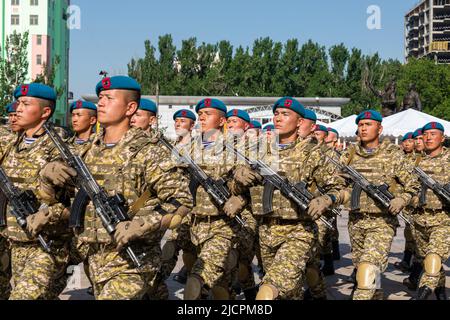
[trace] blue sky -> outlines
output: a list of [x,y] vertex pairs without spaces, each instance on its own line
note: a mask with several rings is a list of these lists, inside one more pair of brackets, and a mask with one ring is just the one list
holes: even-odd
[[[171,33],[178,48],[182,40],[196,36],[199,42],[215,43],[221,40],[229,40],[235,48],[240,45],[251,46],[255,38],[268,36],[277,41],[285,41],[291,38],[297,38],[302,43],[310,39],[328,47],[343,42],[348,48],[355,47],[362,49],[365,54],[379,53],[382,58],[395,58],[403,61],[404,47],[404,14],[419,1],[415,0],[258,0],[171,0],[162,1],[150,0],[130,0],[126,1],[112,0],[72,0],[72,4],[81,7],[81,30],[71,30],[70,67],[70,91],[74,92],[74,97],[79,98],[84,94],[94,93],[95,85],[101,79],[98,75],[100,70],[106,70],[113,74],[127,74],[127,64],[132,57],[141,57],[144,53],[144,40],[149,39],[156,47],[159,35]],[[366,11],[370,5],[378,5],[381,10],[381,30],[369,30],[366,23],[369,16]]]

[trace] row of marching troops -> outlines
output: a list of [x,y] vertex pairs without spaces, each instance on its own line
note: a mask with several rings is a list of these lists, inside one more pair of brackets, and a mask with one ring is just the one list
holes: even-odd
[[[6,299],[57,299],[67,285],[67,266],[83,264],[96,300],[168,299],[168,291],[165,282],[171,274],[181,253],[184,265],[176,280],[185,284],[184,295],[185,300],[208,299],[234,299],[242,291],[247,300],[304,299],[327,299],[325,277],[334,273],[333,260],[340,258],[336,221],[343,206],[350,212],[348,226],[354,270],[352,298],[356,300],[376,299],[382,297],[381,274],[386,270],[391,245],[401,220],[405,220],[407,244],[403,261],[396,267],[412,272],[404,284],[417,291],[417,299],[428,299],[433,292],[438,299],[446,299],[444,265],[449,256],[450,240],[449,196],[450,192],[450,154],[444,146],[444,127],[438,122],[428,123],[416,133],[404,136],[403,151],[387,140],[381,141],[383,116],[372,109],[358,115],[358,142],[344,150],[339,149],[339,132],[317,125],[317,116],[292,97],[281,98],[273,106],[273,126],[264,128],[243,110],[231,110],[219,99],[204,99],[196,105],[195,112],[180,109],[173,117],[178,138],[172,143],[154,128],[158,117],[156,103],[141,97],[141,86],[133,79],[122,75],[104,79],[96,85],[98,104],[78,100],[71,105],[73,136],[68,137],[51,123],[57,97],[53,88],[37,83],[20,85],[14,92],[15,101],[8,107],[9,129],[2,128],[0,174],[1,193],[0,202],[0,297]],[[256,256],[262,281],[256,286],[252,263]],[[101,128],[93,133],[98,122]],[[162,240],[169,230],[167,241]]]

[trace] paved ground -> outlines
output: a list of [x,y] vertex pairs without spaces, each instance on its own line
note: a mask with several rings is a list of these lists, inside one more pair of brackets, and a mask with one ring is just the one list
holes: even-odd
[[[350,295],[352,285],[344,281],[351,274],[352,270],[350,249],[347,229],[347,214],[342,217],[339,222],[341,248],[342,259],[335,263],[336,271],[336,275],[326,279],[329,287],[328,292],[329,299],[334,300],[348,300]],[[416,294],[408,290],[401,284],[406,275],[392,267],[394,263],[401,260],[404,246],[403,227],[400,228],[392,246],[388,270],[383,274],[382,281],[382,286],[384,290],[385,298],[391,300],[409,300]],[[60,299],[67,300],[91,300],[94,298],[87,294],[86,290],[89,284],[82,270],[79,266],[76,270],[82,277],[73,277],[69,282],[68,287],[62,295]],[[184,287],[170,278],[167,282],[170,292],[170,299],[175,300],[182,299]],[[180,259],[174,272],[178,272],[182,265]],[[447,290],[450,289],[450,279],[447,275]],[[448,261],[445,267],[448,276],[449,274],[449,262]],[[256,280],[259,282],[257,274],[255,274]]]

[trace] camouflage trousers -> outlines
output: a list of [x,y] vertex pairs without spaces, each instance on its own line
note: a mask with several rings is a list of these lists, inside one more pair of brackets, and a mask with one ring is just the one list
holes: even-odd
[[9,297],[11,289],[11,283],[10,285],[11,277],[11,270],[10,249],[8,244],[5,238],[0,237],[0,300],[7,300]]
[[13,242],[11,246],[11,259],[13,287],[9,300],[56,300],[66,286],[68,277],[66,273],[69,257],[69,246],[67,242],[63,243],[53,242],[54,253],[50,254],[46,253],[39,244],[28,244]]
[[285,221],[278,219],[274,219],[266,218],[259,227],[259,235],[262,259],[264,267],[266,273],[261,284],[268,284],[276,287],[279,293],[278,299],[297,299],[303,285],[307,262],[316,254],[317,248],[317,228],[316,224],[312,222],[294,221]]
[[[177,263],[180,250],[184,253],[190,253],[195,257],[196,247],[192,244],[190,236],[190,218],[188,215],[178,229],[170,231],[170,236],[168,237],[166,245],[170,242],[174,249],[173,255],[167,259],[161,261],[161,267],[158,273],[153,292],[149,293],[151,300],[168,300],[169,296],[169,292],[165,281],[169,278]],[[188,270],[189,273],[192,270]]]
[[238,268],[236,269],[238,282],[242,290],[250,289],[256,287],[252,266],[253,260],[256,254],[256,245],[258,228],[258,224],[256,220],[253,216],[250,211],[246,210],[242,214],[242,218],[245,222],[247,226],[246,228],[240,228],[238,232],[238,243],[237,247],[238,257]]
[[[407,224],[405,227],[404,231],[405,245],[405,251],[409,251],[417,255],[416,250],[417,252],[416,240],[415,242],[414,235],[414,226]],[[411,209],[407,210],[404,210],[404,214],[410,221],[412,220]]]
[[[446,262],[450,254],[450,217],[448,212],[442,211],[440,212],[424,212],[421,214],[414,215],[414,235],[417,242],[417,254],[422,262],[428,254],[437,254],[441,259],[443,265]],[[445,272],[442,268],[440,275],[436,277],[430,276],[424,272],[421,277],[419,287],[427,286],[432,289],[443,286],[445,287]]]
[[233,272],[237,265],[237,255],[233,251],[237,242],[237,234],[240,228],[235,221],[225,217],[203,217],[193,216],[193,222],[191,226],[191,237],[192,243],[197,247],[197,259],[194,264],[191,274],[199,276],[209,290],[217,286],[227,289],[231,286]]
[[89,272],[93,285],[95,300],[141,300],[144,296],[154,284],[155,277],[160,266],[160,261],[161,251],[159,246],[133,245],[133,249],[138,256],[145,252],[145,257],[141,259],[144,266],[141,270],[137,270],[124,252],[118,253],[114,245],[98,244],[84,244],[89,246],[88,253]]
[[[357,213],[350,213],[348,226],[352,250],[352,255],[353,263],[356,268],[362,263],[368,263],[377,267],[379,272],[378,281],[380,280],[381,274],[387,269],[388,263],[388,257],[392,244],[398,222],[394,216],[374,216],[369,214]],[[371,300],[374,296],[377,288],[369,289],[365,290],[357,288],[353,297],[354,300]]]

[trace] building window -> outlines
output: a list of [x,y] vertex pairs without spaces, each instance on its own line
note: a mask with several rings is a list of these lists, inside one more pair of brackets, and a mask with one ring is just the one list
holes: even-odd
[[20,4],[20,0],[11,0],[11,5],[14,6],[19,6]]
[[11,25],[19,25],[19,15],[11,15]]
[[42,65],[42,54],[41,56],[40,54],[36,56],[36,64],[38,65]]
[[30,15],[30,25],[34,25],[34,26],[38,25],[38,15]]
[[37,45],[42,45],[42,35],[37,35]]
[[30,0],[30,5],[33,6],[38,6],[39,5],[39,1],[37,0]]

